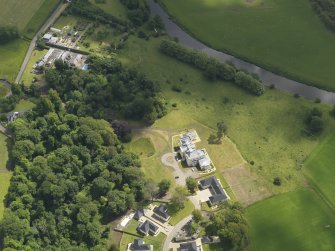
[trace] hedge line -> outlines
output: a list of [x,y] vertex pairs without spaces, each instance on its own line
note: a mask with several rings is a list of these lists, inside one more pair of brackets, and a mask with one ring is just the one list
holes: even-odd
[[327,27],[335,32],[335,0],[310,0],[312,4],[312,5],[315,10]]
[[229,81],[233,81],[237,85],[241,87],[249,92],[258,96],[262,95],[265,90],[264,86],[261,81],[248,73],[244,71],[238,71],[233,65],[226,63],[222,63],[216,59],[208,56],[206,54],[190,49],[186,48],[175,42],[170,40],[163,40],[160,45],[160,49],[163,53],[167,55],[175,58],[181,61],[189,64],[203,71],[206,77],[212,80],[219,79]]

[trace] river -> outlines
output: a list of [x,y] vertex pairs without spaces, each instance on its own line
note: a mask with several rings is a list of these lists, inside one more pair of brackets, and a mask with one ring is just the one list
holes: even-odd
[[191,36],[174,22],[170,18],[169,16],[161,6],[153,0],[149,0],[149,3],[152,15],[159,15],[162,19],[165,25],[165,28],[168,35],[178,38],[180,44],[186,47],[198,50],[203,52],[222,61],[230,61],[238,68],[242,68],[248,70],[249,72],[257,74],[266,86],[274,85],[276,89],[294,94],[298,94],[301,96],[311,100],[320,99],[322,103],[331,104],[335,104],[335,93],[326,91],[318,88],[303,84],[276,74],[266,70],[251,63],[249,63],[240,59],[222,52],[210,48]]

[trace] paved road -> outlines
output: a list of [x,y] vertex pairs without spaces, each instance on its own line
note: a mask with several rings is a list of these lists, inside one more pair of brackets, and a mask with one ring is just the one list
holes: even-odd
[[186,223],[192,219],[192,216],[190,215],[179,222],[167,236],[164,243],[163,250],[164,251],[169,251],[169,247],[171,242],[172,242],[173,238],[181,229]]
[[295,94],[296,93],[303,97],[313,100],[320,98],[323,103],[335,104],[335,93],[327,91],[303,84],[275,74],[262,68],[232,56],[213,49],[207,46],[191,36],[175,23],[170,18],[163,8],[154,0],[149,0],[152,15],[159,15],[162,19],[165,25],[166,31],[170,36],[178,38],[180,44],[189,48],[196,49],[216,58],[221,61],[231,61],[236,67],[245,69],[253,73],[258,74],[265,85],[269,86],[274,84],[277,89]]
[[61,14],[66,8],[69,5],[67,4],[60,4],[51,15],[48,19],[43,25],[40,29],[35,35],[32,40],[29,47],[24,60],[22,64],[19,72],[15,80],[15,83],[18,84],[21,79],[24,72],[31,56],[34,49],[36,45],[36,43],[40,35],[44,33],[50,25],[52,25]]

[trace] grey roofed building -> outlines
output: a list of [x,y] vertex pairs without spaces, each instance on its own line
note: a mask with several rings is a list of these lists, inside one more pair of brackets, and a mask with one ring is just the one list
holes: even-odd
[[129,249],[132,251],[151,251],[153,250],[153,246],[148,244],[145,244],[143,240],[141,239],[135,239],[133,243],[131,243]]
[[212,176],[208,178],[200,181],[199,183],[200,183],[202,189],[206,189],[209,188],[211,192],[212,196],[209,197],[209,201],[211,205],[215,205],[221,202],[224,202],[228,200],[230,198],[229,197],[224,190],[216,177],[217,176]]
[[180,244],[179,251],[197,251],[197,247],[196,242],[187,242],[189,243],[184,243]]
[[139,220],[143,215],[144,217],[146,213],[146,209],[144,208],[140,208],[142,209],[137,210],[135,213],[133,217],[135,220]]
[[141,233],[146,236],[149,234],[154,235],[156,235],[158,232],[159,228],[155,224],[148,220],[147,220],[141,224],[137,227],[137,231]]
[[7,121],[9,122],[13,122],[19,117],[20,113],[18,112],[9,112],[7,115]]
[[206,156],[204,157],[203,158],[199,160],[199,166],[201,170],[206,170],[210,168],[211,167],[211,163],[210,159]]
[[160,204],[159,206],[154,208],[153,213],[154,211],[154,216],[155,216],[162,220],[166,222],[167,221],[171,218],[167,211],[168,211],[166,206],[164,204]]

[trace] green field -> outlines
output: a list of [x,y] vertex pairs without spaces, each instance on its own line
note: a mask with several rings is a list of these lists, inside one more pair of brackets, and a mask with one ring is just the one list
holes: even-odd
[[161,0],[170,14],[188,30],[202,41],[217,49],[236,55],[275,71],[280,72],[305,82],[312,82],[321,87],[327,89],[335,90],[335,77],[333,70],[335,65],[332,56],[335,52],[335,34],[325,28],[318,16],[313,11],[309,0],[283,0],[279,1],[273,0],[185,0]]
[[8,94],[9,90],[6,86],[1,85],[1,82],[0,84],[0,98],[4,97]]
[[13,25],[17,26],[19,30],[23,30],[34,15],[37,11],[42,5],[44,1],[45,0],[14,0],[16,1],[10,0],[0,0],[0,4],[1,8],[0,13],[0,25]]
[[128,148],[129,151],[134,153],[140,156],[141,157],[150,157],[154,155],[155,153],[155,149],[152,143],[150,138],[139,138],[130,144]]
[[327,251],[334,250],[335,244],[335,227],[334,229],[335,221],[334,214],[316,194],[309,190],[299,190],[291,193],[279,195],[255,204],[248,208],[246,213],[250,226],[252,250],[259,251],[257,250],[276,251],[286,250],[303,251],[316,251],[314,250]]
[[[148,77],[160,84],[163,94],[170,103],[176,103],[177,107],[169,115],[155,123],[153,127],[174,129],[187,128],[192,120],[210,128],[215,129],[217,121],[224,120],[228,127],[228,136],[236,144],[237,148],[248,162],[254,161],[255,165],[251,166],[251,170],[260,177],[265,177],[267,185],[274,193],[288,191],[304,185],[305,179],[300,170],[302,165],[305,160],[321,140],[306,137],[302,132],[305,127],[304,122],[309,110],[316,106],[324,111],[325,127],[326,132],[322,135],[321,139],[334,128],[334,119],[327,114],[331,107],[315,103],[274,90],[267,90],[263,96],[259,97],[252,96],[231,84],[223,82],[210,82],[202,76],[200,72],[180,62],[161,54],[158,50],[160,39],[151,39],[147,41],[136,38],[130,37],[127,43],[126,49],[119,52],[119,56],[125,65],[131,65],[146,73]],[[281,177],[284,185],[277,187],[272,185],[273,178],[277,176]],[[182,86],[182,92],[178,93],[171,90],[173,83]]]
[[3,201],[7,192],[9,186],[10,180],[12,174],[6,169],[8,160],[8,139],[4,134],[0,133],[0,220],[1,220],[3,216],[4,206]]
[[126,10],[119,0],[106,0],[105,3],[101,3],[97,4],[95,0],[91,0],[89,1],[102,9],[108,13],[109,13],[115,16],[116,17],[122,18],[126,18]]
[[[0,17],[0,25],[13,24],[18,27],[22,35],[28,38],[32,38],[33,36],[59,2],[59,0],[19,0],[15,1],[5,0],[0,0]],[[4,78],[10,81],[14,81],[29,46],[29,41],[22,39],[18,39],[7,44],[0,46],[0,78]]]
[[28,100],[25,100],[23,99],[15,106],[14,111],[24,111],[31,110],[34,106],[35,108],[35,104]]
[[316,187],[318,191],[320,191],[327,199],[330,203],[335,209],[335,192],[334,185],[335,169],[334,167],[335,159],[334,155],[335,151],[335,133],[331,133],[329,137],[324,140],[312,154],[305,164],[305,169],[304,171],[309,178]]

